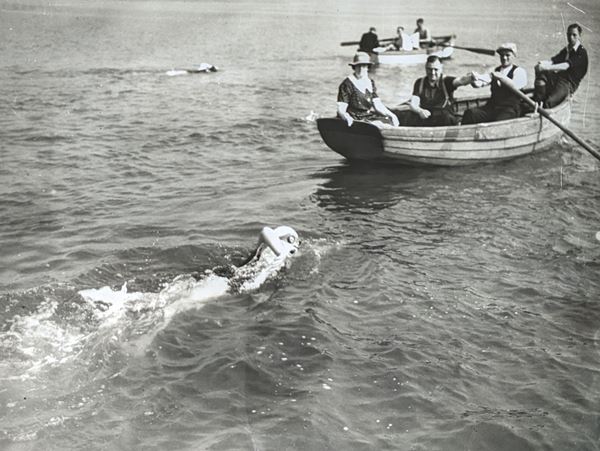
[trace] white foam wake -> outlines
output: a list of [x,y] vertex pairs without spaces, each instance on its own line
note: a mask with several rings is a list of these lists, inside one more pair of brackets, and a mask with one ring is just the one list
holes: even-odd
[[125,351],[145,352],[158,333],[168,325],[172,318],[182,312],[202,308],[208,302],[227,294],[234,294],[258,289],[268,280],[276,276],[287,264],[298,248],[297,234],[291,228],[283,226],[273,230],[268,227],[262,230],[257,250],[245,265],[238,268],[231,267],[231,277],[224,277],[209,270],[199,281],[191,275],[180,275],[167,284],[158,292],[129,291],[126,283],[117,290],[108,286],[79,290],[80,301],[72,301],[48,298],[40,304],[37,310],[13,317],[0,335],[0,354],[7,358],[0,360],[0,380],[20,380],[35,379],[41,372],[70,363],[96,361],[109,358],[112,352],[126,346]]

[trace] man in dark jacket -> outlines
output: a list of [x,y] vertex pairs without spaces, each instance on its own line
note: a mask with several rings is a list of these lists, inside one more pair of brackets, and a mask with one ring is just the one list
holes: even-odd
[[370,27],[369,31],[363,34],[360,41],[359,46],[359,50],[368,53],[372,53],[375,48],[379,47],[379,42],[375,27]]
[[580,38],[582,31],[581,25],[575,24],[570,24],[567,30],[567,35],[568,45],[549,60],[541,61],[535,66],[536,77],[534,85],[535,89],[534,99],[538,102],[543,102],[544,106],[550,108],[559,104],[570,95],[574,94],[583,78],[586,74],[588,69],[588,56],[587,51],[580,42]]

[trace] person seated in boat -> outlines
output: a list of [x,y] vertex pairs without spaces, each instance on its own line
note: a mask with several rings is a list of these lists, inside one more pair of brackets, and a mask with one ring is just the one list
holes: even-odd
[[543,102],[543,106],[551,108],[559,104],[570,95],[574,94],[588,70],[588,55],[580,40],[582,29],[578,23],[570,24],[567,30],[567,37],[568,45],[549,60],[539,61],[535,68],[534,101]]
[[473,73],[474,81],[471,86],[478,88],[490,85],[491,89],[491,97],[483,107],[468,109],[464,112],[462,120],[463,125],[476,123],[500,121],[519,117],[521,113],[521,99],[507,87],[503,83],[510,85],[515,89],[522,90],[527,84],[527,73],[525,69],[516,65],[512,61],[517,53],[516,43],[506,43],[499,46],[496,50],[500,59],[500,66],[496,67],[493,72],[486,74]]
[[378,96],[374,81],[369,76],[369,69],[373,63],[371,62],[368,54],[364,52],[357,52],[349,65],[353,68],[353,73],[346,78],[339,86],[337,102],[337,112],[338,116],[351,126],[354,120],[358,120],[391,124],[395,126],[399,125],[397,116],[386,107]]
[[363,34],[361,37],[358,51],[369,53],[373,53],[374,49],[381,47],[379,41],[376,31],[376,27],[370,27],[369,31]]
[[424,25],[424,18],[418,18],[416,22],[417,27],[414,32],[419,34],[420,47],[425,48],[432,46],[434,43],[433,39],[428,29]]
[[389,45],[385,47],[385,51],[392,50],[392,51],[413,50],[413,45],[410,36],[404,32],[404,27],[398,25],[397,30],[397,37]]
[[397,36],[393,39],[391,43],[386,46],[385,49],[386,51],[390,50],[394,51],[401,50],[402,48],[404,31],[404,27],[398,25],[397,30]]
[[409,102],[409,110],[401,118],[402,125],[412,126],[439,126],[458,125],[460,118],[453,112],[454,92],[458,87],[468,85],[475,80],[472,72],[462,77],[443,76],[443,65],[439,57],[435,55],[429,55],[425,66],[426,76],[418,79],[414,83],[412,96]]

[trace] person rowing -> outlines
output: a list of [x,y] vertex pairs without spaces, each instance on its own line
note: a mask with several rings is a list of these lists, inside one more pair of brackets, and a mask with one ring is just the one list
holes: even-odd
[[544,107],[551,108],[559,104],[569,96],[574,94],[588,70],[588,55],[580,40],[582,29],[579,24],[573,23],[567,29],[567,37],[568,45],[549,60],[539,61],[535,68],[534,101],[543,103]]
[[516,90],[522,90],[527,84],[527,73],[524,68],[515,65],[512,61],[517,53],[516,43],[506,43],[499,46],[496,50],[500,59],[500,66],[496,67],[493,72],[486,74],[473,74],[476,80],[472,83],[473,87],[479,88],[490,85],[491,89],[491,96],[488,102],[482,107],[468,109],[463,113],[462,125],[498,121],[515,118],[521,116],[521,98],[504,85],[508,84]]
[[384,105],[378,95],[374,81],[369,76],[369,69],[372,65],[369,54],[363,52],[356,52],[353,61],[348,64],[353,68],[353,73],[344,79],[340,85],[338,90],[337,107],[337,113],[340,118],[346,121],[349,128],[355,120],[359,120],[384,124],[399,125],[397,116]]
[[416,22],[417,26],[413,33],[418,33],[419,37],[420,47],[425,48],[432,46],[435,43],[428,29],[424,25],[424,18],[418,18]]
[[376,48],[380,47],[378,36],[376,33],[376,27],[370,27],[368,32],[364,33],[361,38],[358,51],[369,53],[373,53]]
[[426,76],[416,80],[413,87],[413,93],[409,103],[410,111],[402,119],[402,125],[425,126],[439,126],[458,125],[460,117],[456,116],[453,109],[454,101],[453,93],[458,87],[467,85],[475,81],[474,73],[470,73],[461,77],[443,76],[443,65],[439,57],[435,55],[429,55],[425,66]]

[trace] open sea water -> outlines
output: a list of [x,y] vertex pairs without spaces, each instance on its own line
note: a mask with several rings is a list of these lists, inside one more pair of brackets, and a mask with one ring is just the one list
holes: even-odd
[[[592,0],[362,2],[325,0],[153,1],[0,0],[0,450],[25,450],[600,450],[600,240],[600,180],[597,160],[567,139],[545,153],[500,164],[462,168],[351,167],[320,140],[314,118],[334,115],[337,86],[347,74],[354,49],[338,43],[356,39],[373,24],[382,38],[422,17],[434,35],[457,33],[457,45],[491,48],[511,40],[519,47],[516,63],[526,67],[532,84],[534,63],[555,54],[564,44],[564,27],[575,20],[584,25],[583,41],[590,54],[590,70],[573,101],[572,131],[591,142],[600,144],[600,80],[597,74],[600,40],[600,2]],[[204,271],[242,261],[254,248],[262,226],[294,226],[303,242],[288,268],[256,290],[222,295]],[[424,73],[423,67],[380,67],[372,73],[384,102],[393,107],[409,98],[413,81]],[[494,68],[497,59],[458,50],[444,66],[447,75]],[[192,68],[203,61],[218,66],[218,73],[169,76],[168,70]],[[474,94],[469,86],[457,95]]]

